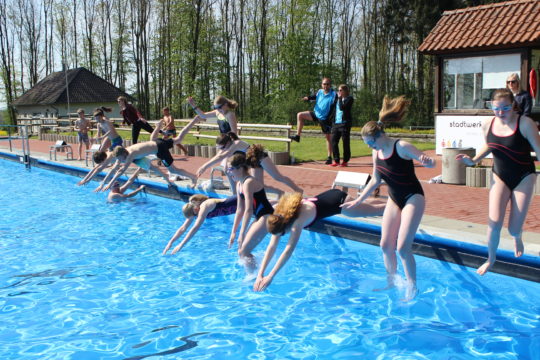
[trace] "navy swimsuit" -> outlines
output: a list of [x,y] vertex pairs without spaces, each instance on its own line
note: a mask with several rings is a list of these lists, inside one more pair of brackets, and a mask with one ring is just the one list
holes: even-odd
[[[257,220],[264,215],[273,214],[274,210],[271,204],[267,198],[264,187],[258,191],[253,193],[253,203],[254,215]],[[241,199],[245,199],[244,194],[240,193]],[[252,176],[248,176],[242,182],[242,184],[247,179]]]
[[316,209],[316,215],[314,219],[310,224],[304,227],[309,227],[318,220],[338,214],[340,214],[342,209],[340,206],[344,203],[348,193],[342,191],[338,189],[330,189],[312,198],[305,199],[305,201],[308,201],[314,204]]
[[237,206],[237,196],[235,195],[225,199],[224,201],[218,202],[216,204],[214,209],[207,214],[206,218],[211,218],[219,216],[224,216],[228,215],[233,214],[236,212]]
[[494,164],[493,171],[505,184],[510,190],[514,190],[525,177],[535,173],[535,166],[530,153],[531,149],[530,145],[526,138],[521,133],[519,129],[521,116],[519,116],[514,132],[508,136],[498,136],[494,134],[492,130],[494,118],[491,122],[487,137],[487,145],[493,154]]
[[376,161],[376,170],[388,185],[389,196],[396,204],[400,209],[404,208],[409,198],[416,194],[424,195],[422,187],[415,174],[413,162],[414,161],[401,158],[397,152],[397,144],[399,140],[396,140],[393,147],[393,151],[391,156],[385,159],[380,159],[378,155]]

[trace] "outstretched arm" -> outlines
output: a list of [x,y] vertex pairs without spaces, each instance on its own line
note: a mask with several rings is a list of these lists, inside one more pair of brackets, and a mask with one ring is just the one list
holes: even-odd
[[139,167],[131,176],[126,182],[125,184],[120,187],[120,193],[124,193],[131,185],[137,178],[139,174],[142,170],[143,169]]
[[[243,215],[244,211],[244,202],[241,198],[241,196],[237,196],[237,208],[229,240],[229,249],[231,248],[234,243],[234,238],[235,240],[237,230]],[[239,184],[237,187],[237,194],[241,185]]]
[[187,98],[187,101],[195,112],[197,112],[195,113],[201,117],[201,118],[206,120],[208,117],[215,116],[216,110],[215,110],[208,112],[203,112],[196,104],[193,98],[191,96]]
[[188,229],[190,225],[193,221],[193,217],[189,218],[187,218],[182,225],[175,233],[171,239],[170,239],[162,253],[164,255],[165,255],[175,241]]
[[377,153],[373,150],[372,159],[374,165],[371,179],[356,200],[350,201],[343,203],[340,207],[348,211],[350,211],[369,197],[374,190],[380,185],[381,179],[380,175],[376,170],[375,166]]
[[95,192],[99,192],[103,190],[103,188],[107,182],[110,177],[117,172],[121,164],[119,160],[117,160],[111,169],[106,175],[99,185],[94,191]]
[[195,223],[193,227],[189,230],[184,239],[180,244],[173,249],[172,254],[175,254],[181,250],[191,239],[198,231],[206,219],[206,217],[209,211],[201,211],[198,215]]
[[104,190],[108,190],[117,179],[124,174],[127,169],[131,164],[133,160],[133,155],[130,153],[127,157],[125,161],[123,166],[121,166],[119,170],[116,171],[116,173],[112,179],[104,189]]
[[82,180],[77,183],[78,186],[83,185],[87,183],[96,175],[109,165],[109,164],[112,160],[112,156],[108,156],[102,163],[95,166]]
[[299,222],[295,221],[290,233],[289,240],[285,248],[278,259],[272,270],[265,276],[264,274],[268,265],[274,254],[278,244],[280,236],[278,235],[273,235],[265,253],[265,255],[258,274],[254,287],[254,291],[263,291],[270,285],[276,275],[289,259],[294,251],[299,239],[299,237],[302,231],[302,227],[299,226]]
[[421,163],[424,166],[428,168],[434,168],[436,161],[419,150],[413,145],[405,141],[399,141],[397,146],[398,154],[404,158],[409,158],[414,159]]
[[234,143],[229,149],[223,150],[219,150],[215,156],[201,166],[197,171],[196,175],[199,177],[211,166],[222,161],[224,159],[230,156],[232,153],[231,149],[235,148],[234,147]]

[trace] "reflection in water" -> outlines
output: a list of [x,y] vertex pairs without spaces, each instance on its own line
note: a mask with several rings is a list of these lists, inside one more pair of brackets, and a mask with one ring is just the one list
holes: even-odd
[[[181,346],[168,350],[162,352],[144,355],[136,356],[123,359],[126,360],[138,360],[153,356],[160,356],[173,354],[185,351],[195,347],[198,345],[198,341],[189,340],[190,337],[207,334],[210,332],[200,332],[202,333],[197,333],[187,336],[178,338],[186,343]],[[150,342],[148,342],[136,345],[137,347],[141,347],[145,345]]]
[[160,328],[152,330],[151,332],[156,332],[166,330],[172,328],[176,328],[179,326],[175,325],[170,325],[168,326],[167,326]]
[[[92,277],[97,275],[89,274],[82,274],[80,275],[72,274],[76,268],[66,268],[68,269],[52,270],[47,270],[35,273],[24,274],[18,275],[14,275],[11,277],[18,278],[23,278],[23,279],[14,283],[0,288],[0,289],[4,289],[18,287],[29,283],[31,278],[37,278],[54,277],[62,279],[70,278],[87,277]],[[48,285],[57,281],[55,280],[43,280],[36,284],[39,285]]]

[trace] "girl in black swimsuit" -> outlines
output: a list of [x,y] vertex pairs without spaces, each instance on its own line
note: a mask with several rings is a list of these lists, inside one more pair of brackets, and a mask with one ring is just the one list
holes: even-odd
[[[384,204],[360,204],[353,209],[346,209],[341,207],[347,197],[347,193],[337,189],[331,189],[311,198],[303,199],[301,193],[290,194],[286,195],[280,199],[273,214],[268,217],[267,222],[267,228],[273,235],[267,249],[254,286],[254,291],[261,291],[270,285],[274,277],[289,259],[297,244],[302,230],[319,220],[328,217],[341,213],[351,217],[374,216],[382,215],[384,208]],[[265,272],[268,265],[274,254],[281,237],[290,231],[288,243],[281,255],[279,257],[273,269],[265,276]]]
[[[267,232],[265,224],[267,216],[273,213],[273,208],[266,196],[263,184],[249,174],[249,166],[247,162],[245,154],[239,152],[230,158],[227,171],[237,183],[237,209],[230,238],[230,244],[234,241],[238,227],[241,221],[240,232],[238,238],[238,251],[239,255],[242,259],[246,260],[246,264],[251,271],[255,268],[255,260],[252,254],[253,249],[262,241]],[[250,225],[252,215],[255,215],[255,221]]]
[[373,149],[373,176],[357,200],[344,204],[345,208],[354,208],[370,195],[372,191],[376,189],[383,179],[387,183],[389,195],[383,217],[381,233],[381,246],[386,269],[388,283],[385,289],[394,287],[397,268],[397,251],[401,259],[408,284],[404,301],[412,300],[416,295],[417,291],[416,282],[416,265],[412,250],[412,245],[425,208],[425,200],[422,188],[414,172],[413,159],[419,161],[423,166],[430,167],[435,166],[435,161],[406,141],[390,139],[385,133],[383,127],[385,122],[401,120],[409,104],[408,100],[402,96],[394,99],[385,97],[378,122],[370,121],[362,128],[362,136],[366,144]]
[[487,144],[478,150],[474,159],[461,153],[455,158],[470,166],[476,164],[489,154],[493,153],[494,169],[494,182],[490,190],[489,199],[488,252],[488,259],[476,272],[482,276],[494,265],[507,204],[511,203],[508,227],[509,234],[514,238],[515,252],[516,257],[522,256],[524,249],[522,238],[522,229],[533,194],[536,177],[534,163],[530,154],[531,148],[540,155],[540,137],[534,121],[528,117],[519,115],[515,100],[511,91],[507,89],[500,89],[493,92],[492,107],[495,117],[485,122],[482,127]]

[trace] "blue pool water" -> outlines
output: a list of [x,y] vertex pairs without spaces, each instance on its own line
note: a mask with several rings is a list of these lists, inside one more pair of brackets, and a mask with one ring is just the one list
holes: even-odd
[[[410,305],[400,302],[402,291],[375,293],[370,290],[385,283],[385,275],[381,255],[377,247],[305,231],[294,254],[267,292],[255,293],[234,251],[227,250],[227,241],[232,217],[208,220],[196,237],[177,256],[161,256],[161,251],[169,238],[182,221],[179,202],[151,196],[120,204],[106,204],[104,194],[91,193],[95,183],[88,187],[76,187],[76,178],[35,168],[29,173],[19,164],[0,160],[0,199],[2,206],[0,226],[0,248],[3,265],[0,269],[0,358],[6,359],[275,359],[540,359],[540,284],[490,273],[481,279],[469,268],[417,257],[420,294]],[[266,245],[266,240],[255,253],[260,258]]]

